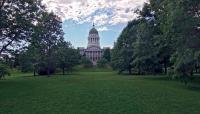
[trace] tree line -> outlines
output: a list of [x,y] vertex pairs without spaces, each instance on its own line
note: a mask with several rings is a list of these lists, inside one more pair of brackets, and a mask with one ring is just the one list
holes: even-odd
[[1,58],[0,65],[0,77],[2,77],[6,74],[9,74],[8,67],[13,68],[17,68],[24,72],[28,72],[32,71],[34,72],[34,76],[38,74],[41,75],[46,75],[51,76],[49,75],[55,72],[56,68],[60,68],[65,75],[65,71],[70,71],[74,65],[78,64],[80,57],[79,52],[73,48],[70,42],[66,42],[64,39],[64,33],[62,29],[62,23],[60,18],[51,12],[49,13],[46,9],[41,3],[41,0],[2,0],[0,3],[0,52]]
[[[46,7],[41,4],[41,0],[2,0],[0,3],[0,64],[0,78],[4,77],[7,73],[9,75],[10,73],[9,69],[16,69],[22,72],[33,72],[34,76],[39,75],[45,75],[49,76],[57,72],[62,72],[63,76],[66,72],[71,72],[73,67],[81,63],[85,67],[93,67],[92,63],[89,59],[85,57],[81,57],[78,50],[74,49],[70,42],[64,41],[64,33],[62,27],[62,22],[60,18],[53,13],[46,10]],[[99,60],[97,66],[100,67],[106,67],[110,59],[110,50],[106,49],[103,59]]]
[[191,1],[187,0],[151,0],[148,4],[146,3],[141,11],[137,9],[136,13],[139,15],[138,18],[128,23],[127,27],[125,27],[114,46],[114,48],[112,51],[112,67],[120,72],[119,73],[125,72],[141,74],[155,74],[162,73],[169,74],[173,77],[178,77],[182,79],[187,84],[187,80],[192,78],[194,72],[200,72],[200,14],[200,0],[194,0]]

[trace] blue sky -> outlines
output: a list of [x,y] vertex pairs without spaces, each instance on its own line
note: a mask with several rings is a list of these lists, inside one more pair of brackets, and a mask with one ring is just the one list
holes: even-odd
[[[87,45],[87,40],[89,32],[89,31],[92,27],[92,23],[88,23],[78,24],[77,23],[70,20],[68,20],[63,22],[63,29],[65,33],[65,39],[66,41],[70,41],[74,47],[86,47]],[[100,39],[100,43],[102,47],[112,47],[114,42],[118,37],[122,30],[126,25],[127,24],[118,24],[116,25],[110,25],[106,26],[107,30],[100,30],[99,33]],[[97,27],[99,26],[95,27],[97,30],[100,29],[101,29],[101,27]]]
[[100,41],[101,47],[112,47],[114,43],[117,39],[124,27],[127,25],[128,21],[132,20],[136,18],[137,18],[137,14],[135,14],[135,10],[140,9],[141,9],[144,3],[144,2],[148,2],[148,0],[43,0],[43,4],[45,4],[48,10],[53,12],[58,15],[62,19],[63,23],[63,29],[65,33],[65,37],[66,41],[70,41],[74,47],[86,47],[87,45],[87,39],[89,30],[92,28],[92,24],[95,23],[95,26],[99,33],[101,39]]

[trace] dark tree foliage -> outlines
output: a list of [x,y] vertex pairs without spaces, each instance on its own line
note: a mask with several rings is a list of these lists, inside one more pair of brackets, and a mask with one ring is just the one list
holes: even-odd
[[24,46],[28,44],[30,42],[32,33],[33,33],[33,27],[35,22],[38,22],[38,18],[40,17],[40,13],[43,6],[41,4],[39,0],[2,0],[0,3],[0,48],[0,54],[2,54],[2,52],[6,52],[14,49],[14,50],[19,49]]
[[36,42],[32,42],[39,46],[39,50],[41,58],[40,57],[42,63],[38,65],[39,69],[39,74],[41,69],[44,72],[46,69],[47,75],[48,75],[52,74],[55,70],[56,66],[55,65],[55,60],[54,56],[55,52],[54,50],[57,46],[58,43],[63,40],[63,32],[62,28],[61,21],[57,16],[52,13],[50,13],[44,12],[41,19],[38,23],[36,27],[36,31],[37,30],[33,35],[35,37],[33,37]]
[[[43,75],[47,75],[49,76],[56,71],[57,68],[61,68],[64,74],[65,70],[70,71],[74,65],[78,64],[79,59],[79,55],[77,51],[67,42],[65,42],[63,37],[64,35],[62,28],[62,23],[60,18],[54,14],[48,12],[42,4],[41,6],[41,0],[2,0],[0,3],[0,54],[4,53],[8,54],[8,51],[11,56],[6,59],[6,64],[13,67],[13,68],[17,68],[24,72],[28,72],[33,71],[35,77],[36,74]],[[12,65],[9,63],[13,62]]]
[[79,51],[72,48],[71,44],[68,42],[63,41],[59,43],[58,43],[56,52],[56,56],[58,67],[62,69],[63,76],[65,73],[65,71],[71,71],[74,66],[78,64],[79,64],[80,56]]
[[84,68],[92,68],[93,67],[93,63],[86,57],[83,56],[81,59],[81,64],[82,64]]
[[0,80],[5,78],[6,75],[10,75],[10,72],[8,66],[4,65],[6,64],[1,63],[1,60],[0,63]]
[[97,62],[97,67],[102,68],[106,68],[108,65],[108,60],[104,58],[103,58],[98,61]]
[[105,49],[103,53],[103,58],[107,60],[109,63],[111,60],[111,51],[108,47],[108,49]]
[[33,57],[30,57],[31,53],[31,51],[22,51],[19,55],[19,61],[18,59],[19,63],[19,66],[18,64],[19,68],[18,69],[22,72],[30,72],[34,70],[33,59]]
[[[120,71],[128,70],[126,69],[130,68],[135,69],[139,74],[145,72],[156,73],[164,71],[165,75],[168,73],[168,69],[176,76],[180,78],[187,84],[189,78],[191,80],[195,70],[197,74],[199,71],[199,63],[200,41],[200,24],[200,0],[189,1],[191,0],[150,0],[150,4],[145,4],[142,10],[136,12],[140,15],[137,20],[133,20],[132,22],[138,22],[134,25],[129,24],[122,32],[116,43],[112,52],[112,64],[114,68]],[[133,44],[132,48],[125,48],[124,44]],[[132,31],[130,30],[134,27],[136,28]],[[127,31],[131,31],[129,35]],[[130,37],[134,36],[134,40]],[[129,40],[129,43],[125,42]],[[124,53],[128,51],[129,53]]]
[[[42,23],[46,23],[50,24],[49,26],[44,25],[46,26],[41,27],[40,25],[39,29],[42,31],[36,31],[34,34],[31,44],[23,51],[21,51],[20,56],[20,64],[19,66],[20,70],[25,71],[32,71],[34,72],[34,76],[35,76],[37,72],[39,75],[49,75],[55,73],[56,69],[60,68],[64,76],[66,70],[67,71],[71,71],[73,67],[79,63],[79,60],[80,56],[77,50],[73,49],[73,48],[69,42],[64,41],[63,37],[63,33],[60,24],[59,19],[58,21],[56,16],[51,18],[49,16],[49,19],[53,19],[51,21],[56,21],[55,23],[49,23],[48,21],[46,22],[39,22]],[[55,29],[47,28],[51,25],[55,27],[54,28],[58,27],[59,28]],[[51,33],[54,35],[48,35],[49,38],[46,37],[46,34],[50,34]],[[54,24],[57,22],[57,24],[58,25]],[[49,14],[52,15],[54,14]]]
[[137,32],[137,38],[136,42],[133,43],[134,47],[134,55],[133,53],[134,60],[132,62],[133,66],[134,65],[138,72],[138,74],[149,73],[155,73],[162,72],[162,67],[159,62],[159,60],[157,56],[158,52],[158,48],[157,50],[155,43],[154,45],[154,38],[153,36],[155,32],[154,29],[154,24],[155,23],[144,20],[139,24]]
[[111,58],[112,58],[111,62],[112,66],[114,69],[119,71],[119,73],[122,73],[124,71],[128,71],[130,75],[133,72],[131,72],[133,67],[131,63],[133,59],[133,47],[132,43],[136,41],[136,34],[137,26],[139,22],[136,20],[129,22],[127,26],[123,31],[119,37],[112,51]]
[[185,0],[166,0],[162,1],[156,0],[151,0],[150,2],[152,6],[152,9],[154,9],[156,13],[160,27],[161,32],[162,30],[161,38],[162,38],[161,42],[164,47],[168,47],[168,49],[164,48],[166,51],[161,52],[166,56],[163,57],[170,58],[171,56],[172,63],[175,71],[175,76],[177,76],[184,80],[185,84],[189,78],[190,80],[192,76],[195,69],[195,66],[198,66],[198,60],[195,55],[199,52],[200,46],[199,48],[200,41],[199,36],[200,36],[199,32],[200,12],[199,14],[200,5],[200,1],[198,0],[191,1]]

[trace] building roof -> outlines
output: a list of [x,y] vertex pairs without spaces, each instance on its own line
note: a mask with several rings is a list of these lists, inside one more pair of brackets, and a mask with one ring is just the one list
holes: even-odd
[[90,30],[89,34],[98,34],[98,32],[94,27]]
[[95,24],[93,22],[93,27],[90,31],[89,34],[98,34],[98,32],[95,28]]

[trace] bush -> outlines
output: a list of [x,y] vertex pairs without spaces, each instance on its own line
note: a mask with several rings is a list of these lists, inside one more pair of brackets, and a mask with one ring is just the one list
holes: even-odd
[[183,82],[187,85],[188,81],[193,79],[193,72],[195,64],[195,62],[193,58],[191,53],[186,53],[188,54],[182,55],[180,56],[176,62],[175,67],[175,73],[181,80]]
[[49,74],[48,73],[48,67],[45,63],[41,63],[39,66],[38,71],[37,71],[39,75],[45,75],[50,75],[55,73],[56,69],[57,68],[53,67],[53,65],[50,65],[49,68]]
[[9,68],[5,65],[0,63],[0,79],[5,78],[5,75],[10,75],[10,73]]
[[103,58],[97,62],[97,67],[102,68],[104,68],[108,66],[108,61],[105,59]]
[[84,68],[89,68],[93,67],[93,64],[88,58],[84,57],[81,59],[81,64],[82,64]]
[[167,76],[172,80],[179,78],[178,77],[175,72],[174,67],[169,67],[171,68],[168,68]]

